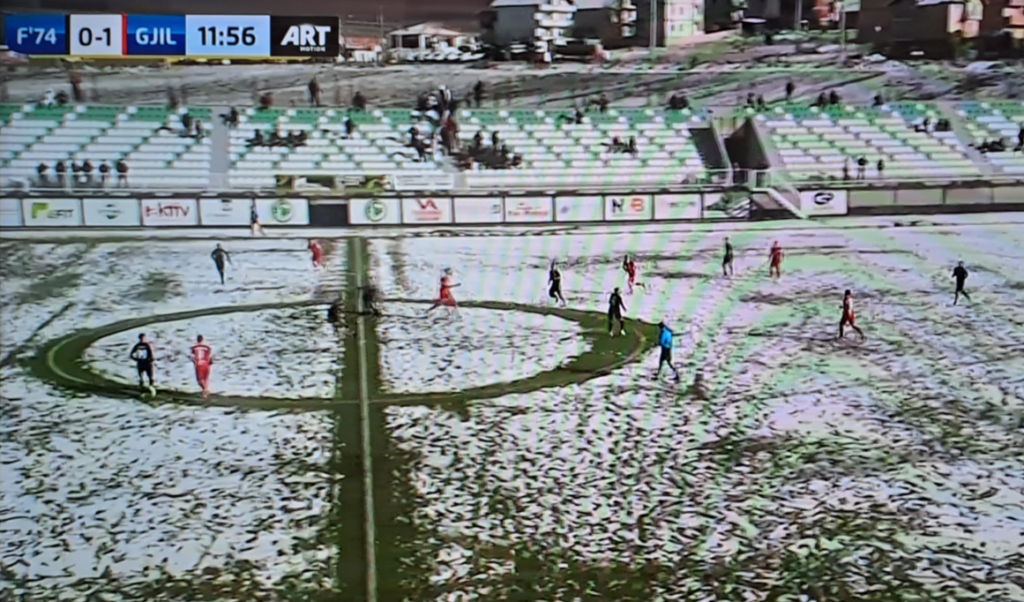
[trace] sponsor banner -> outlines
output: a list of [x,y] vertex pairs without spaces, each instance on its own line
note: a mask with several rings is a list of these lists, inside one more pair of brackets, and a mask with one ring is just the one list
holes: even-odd
[[83,199],[83,209],[84,225],[92,227],[139,227],[141,223],[139,201],[132,199]]
[[199,215],[200,223],[205,226],[248,226],[252,199],[232,198],[233,199],[225,198],[221,199],[199,199]]
[[402,208],[402,223],[407,224],[452,224],[452,198],[419,197],[421,198],[401,198]]
[[501,197],[464,197],[453,199],[453,206],[454,220],[456,224],[469,224],[502,223],[504,216],[503,204]]
[[653,218],[653,205],[651,195],[636,194],[632,195],[611,195],[605,196],[605,219],[609,221],[626,221],[649,220]]
[[287,57],[337,57],[340,53],[339,22],[338,17],[298,17],[272,16],[270,24],[271,36],[271,55]]
[[5,43],[11,51],[26,55],[67,55],[69,44],[67,30],[68,20],[65,15],[57,14],[9,14],[4,16]]
[[257,212],[262,224],[267,225],[307,226],[310,222],[309,215],[309,204],[307,199],[297,199],[282,198],[278,199],[257,199]]
[[23,226],[21,204],[20,199],[6,198],[0,199],[0,227],[6,228]]
[[183,227],[199,225],[199,211],[196,199],[141,199],[141,209],[142,225],[149,227]]
[[82,225],[81,204],[79,199],[22,199],[22,213],[25,226],[52,227],[73,227]]
[[531,223],[553,221],[553,197],[505,197],[505,218],[506,222]]
[[401,205],[398,198],[377,198],[375,199],[351,199],[349,205],[350,223],[354,225],[396,225],[401,223]]
[[604,213],[603,198],[599,196],[567,196],[555,198],[555,220],[561,222],[599,222],[604,220]]
[[838,190],[834,191],[800,191],[800,209],[808,216],[827,216],[846,215],[848,211],[848,195],[846,190]]
[[413,173],[409,172],[405,173],[395,174],[392,179],[394,190],[399,191],[423,191],[450,190],[454,188],[454,178],[452,174],[441,172],[431,172]]
[[704,219],[729,219],[734,220],[749,219],[750,214],[751,202],[748,195],[741,193],[704,193],[703,198],[703,209],[702,213]]
[[701,194],[659,194],[654,197],[654,220],[701,220]]
[[186,39],[185,30],[186,20],[184,15],[126,15],[125,54],[131,56],[181,56],[185,54],[186,46]]

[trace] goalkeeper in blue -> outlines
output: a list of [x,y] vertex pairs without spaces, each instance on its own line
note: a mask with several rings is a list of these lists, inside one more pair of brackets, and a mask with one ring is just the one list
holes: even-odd
[[664,322],[660,322],[658,326],[659,328],[659,339],[660,355],[658,369],[656,373],[656,378],[659,377],[663,366],[666,365],[673,371],[675,381],[679,382],[679,374],[672,362],[672,350],[674,333],[666,326]]

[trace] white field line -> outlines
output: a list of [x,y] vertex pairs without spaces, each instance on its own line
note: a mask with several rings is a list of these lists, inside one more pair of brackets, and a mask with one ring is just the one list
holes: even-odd
[[361,246],[361,239],[356,239],[354,246],[354,254],[351,267],[355,270],[357,290],[356,289],[358,314],[357,321],[360,419],[363,465],[365,529],[366,586],[367,602],[377,602],[377,587],[375,545],[376,540],[373,491],[372,462],[370,437],[368,385],[365,328],[360,290],[363,285],[362,278],[363,260]]

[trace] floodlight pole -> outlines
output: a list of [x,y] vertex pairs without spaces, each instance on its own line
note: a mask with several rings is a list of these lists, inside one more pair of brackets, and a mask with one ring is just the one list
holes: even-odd
[[650,37],[649,47],[651,52],[653,53],[657,45],[657,0],[650,0]]

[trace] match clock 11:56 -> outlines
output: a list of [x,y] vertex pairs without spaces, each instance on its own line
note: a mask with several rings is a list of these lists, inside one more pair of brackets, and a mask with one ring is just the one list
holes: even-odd
[[185,28],[186,34],[186,54],[190,56],[229,56],[262,57],[270,55],[270,17],[266,15],[187,15]]
[[69,53],[73,55],[96,56],[122,56],[124,48],[124,19],[122,15],[80,15],[72,14],[69,19]]

